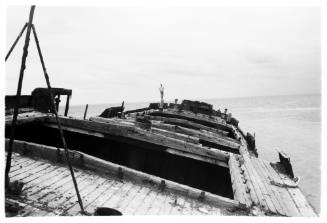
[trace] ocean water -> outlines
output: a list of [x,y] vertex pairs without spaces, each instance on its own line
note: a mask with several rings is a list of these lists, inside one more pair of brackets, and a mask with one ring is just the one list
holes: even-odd
[[[226,108],[240,121],[239,125],[244,132],[255,133],[259,156],[260,157],[269,161],[274,162],[278,161],[278,155],[277,150],[281,150],[287,153],[291,158],[294,174],[300,178],[300,187],[316,211],[320,211],[320,172],[321,126],[321,95],[295,95],[293,96],[278,96],[258,97],[213,99],[201,100],[213,104],[215,109],[222,109]],[[91,116],[98,115],[106,108],[113,106],[117,106],[120,104],[100,104],[98,105],[89,105],[87,117]],[[69,112],[69,116],[74,116],[83,117],[85,105],[81,106],[71,106]],[[143,103],[125,103],[126,110],[145,107],[148,105],[148,101]]]

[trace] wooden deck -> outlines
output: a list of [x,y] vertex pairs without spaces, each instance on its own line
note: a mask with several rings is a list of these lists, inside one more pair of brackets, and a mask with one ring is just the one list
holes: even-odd
[[297,184],[287,176],[275,170],[271,164],[264,160],[253,157],[251,157],[232,155],[229,160],[229,164],[235,201],[236,200],[248,207],[255,206],[262,210],[262,211],[272,215],[293,216],[297,216],[312,217],[317,216],[313,209],[304,196]]
[[[211,198],[216,202],[200,202],[196,197],[202,191],[197,191],[195,196],[182,195],[175,190],[159,191],[158,185],[161,179],[157,179],[157,186],[146,184],[141,181],[135,181],[126,179],[122,181],[111,175],[98,175],[107,168],[117,170],[117,165],[99,162],[98,171],[93,172],[82,168],[75,168],[78,184],[80,188],[83,201],[87,211],[92,213],[96,207],[105,206],[117,209],[125,215],[166,214],[191,214],[232,215],[241,214],[313,217],[317,215],[314,210],[308,202],[295,181],[275,168],[272,164],[253,155],[248,149],[247,142],[238,129],[233,126],[228,126],[236,135],[236,140],[225,136],[220,132],[205,132],[201,130],[182,128],[177,128],[173,125],[154,121],[151,131],[138,128],[133,121],[126,119],[111,119],[93,118],[89,120],[81,120],[65,117],[60,117],[61,123],[66,131],[75,131],[104,138],[106,134],[123,136],[166,146],[168,152],[184,156],[192,154],[191,158],[227,167],[230,171],[234,197],[233,201],[214,196]],[[25,183],[23,197],[17,198],[7,198],[21,203],[25,211],[21,216],[68,215],[79,215],[79,209],[70,175],[67,168],[56,162],[49,162],[49,157],[44,155],[44,149],[37,152],[38,159],[15,154],[11,171],[11,180],[20,180]],[[50,127],[55,127],[53,118],[41,113],[21,114],[18,120],[19,125],[29,122],[39,121]],[[218,145],[237,149],[238,154],[223,151],[204,146],[199,143],[201,137]],[[239,211],[230,212],[228,205],[239,207],[247,211]],[[130,171],[130,179],[134,179],[140,175],[137,171]],[[21,144],[22,154],[24,154],[26,143]],[[57,157],[56,147],[50,153]],[[10,124],[10,117],[6,118],[6,124]],[[222,203],[228,206],[216,205]],[[35,149],[32,144],[31,151]],[[78,156],[88,157],[84,154]],[[143,173],[142,177],[148,179]]]
[[[94,172],[78,168],[74,168],[78,185],[86,211],[92,214],[96,207],[109,207],[114,208],[120,211],[125,215],[172,215],[176,214],[201,215],[226,215],[237,214],[216,206],[193,198],[169,191],[161,191],[157,187],[146,184],[142,184],[127,180],[120,180],[117,178],[104,175],[100,175]],[[39,158],[35,159],[14,153],[10,175],[12,181],[18,180],[24,183],[22,196],[16,197],[6,197],[8,201],[18,203],[22,208],[18,216],[41,216],[64,215],[72,216],[79,215],[80,209],[76,197],[70,173],[67,167],[58,163],[53,163]]]

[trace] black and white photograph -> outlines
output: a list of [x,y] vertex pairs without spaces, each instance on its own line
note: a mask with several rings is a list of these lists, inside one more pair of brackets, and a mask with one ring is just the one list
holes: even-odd
[[89,217],[102,216],[109,221],[117,216],[199,216],[262,217],[298,217],[317,219],[324,215],[323,176],[325,177],[323,142],[323,58],[323,5],[224,5],[219,6],[171,5],[92,5],[92,1],[87,5],[51,5],[30,3],[10,5],[6,0],[3,33],[3,72],[2,145],[2,216],[6,221],[28,217],[43,217],[29,220],[63,216],[70,217]]

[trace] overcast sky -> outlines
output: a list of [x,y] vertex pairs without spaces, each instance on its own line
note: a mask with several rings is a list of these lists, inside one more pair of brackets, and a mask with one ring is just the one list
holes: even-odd
[[[72,104],[100,103],[147,101],[159,100],[159,84],[164,84],[166,100],[207,98],[320,93],[320,8],[314,8],[178,8],[140,8],[54,7],[36,7],[34,21],[50,78],[53,87],[61,87],[73,89]],[[23,94],[29,94],[35,87],[46,86],[34,41],[31,42],[23,86]],[[7,50],[27,20],[29,11],[29,7],[9,7],[7,11]],[[16,91],[24,39],[23,37],[6,64],[6,94],[14,94]]]

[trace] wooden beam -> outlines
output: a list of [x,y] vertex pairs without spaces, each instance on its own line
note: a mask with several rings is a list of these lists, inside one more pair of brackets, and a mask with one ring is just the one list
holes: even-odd
[[64,116],[67,116],[68,115],[69,107],[70,95],[67,95],[66,98],[66,102]]
[[185,127],[194,129],[198,130],[202,130],[201,129],[216,133],[225,135],[226,137],[228,134],[228,132],[210,127],[200,124],[190,121],[182,119],[174,118],[170,118],[158,116],[145,115],[145,117],[147,117],[151,120],[155,120],[164,122],[169,124],[178,125]]
[[175,118],[182,119],[190,121],[213,128],[217,128],[221,130],[229,132],[231,129],[230,125],[226,123],[223,121],[218,122],[217,120],[210,120],[210,117],[205,118],[195,114],[182,112],[178,113],[172,111],[168,111],[168,110],[163,112],[157,111],[150,113],[151,116],[158,116],[162,117]]
[[[63,129],[67,131],[74,132],[82,134],[85,134],[101,138],[106,138],[124,143],[141,146],[147,149],[154,149],[154,150],[158,149],[168,153],[197,160],[198,160],[212,164],[228,168],[227,162],[225,161],[221,161],[216,159],[203,156],[197,154],[193,154],[177,150],[164,147],[158,147],[151,145],[147,146],[143,143],[138,142],[135,140],[131,140],[124,138],[119,138],[115,137],[105,134],[93,131],[80,129],[79,128],[69,127],[63,126]],[[56,124],[42,123],[42,126],[44,126],[52,128],[57,128]]]
[[[29,123],[37,122],[41,122],[45,121],[48,117],[48,114],[39,112],[32,111],[34,112],[28,112],[20,114],[18,114],[17,121],[16,120],[16,125],[21,125]],[[5,118],[5,125],[7,126],[11,126],[13,117],[12,115],[7,115]]]
[[201,140],[203,140],[214,143],[218,145],[229,147],[232,149],[238,150],[240,146],[239,142],[235,140],[225,136],[219,134],[204,132],[200,130],[196,130],[183,127],[177,125],[165,124],[166,123],[153,122],[152,125],[153,126],[157,128],[160,128],[175,132],[184,134],[199,138]]
[[[62,125],[68,127],[72,127],[81,129],[95,131],[101,133],[105,133],[109,135],[125,137],[154,144],[182,151],[199,155],[216,159],[223,161],[227,161],[229,157],[229,153],[215,149],[198,145],[181,140],[168,137],[148,131],[132,126],[110,123],[104,123],[86,120],[76,119],[72,118],[60,117],[60,121]],[[49,123],[55,123],[55,119],[53,117],[49,117],[47,121]]]

